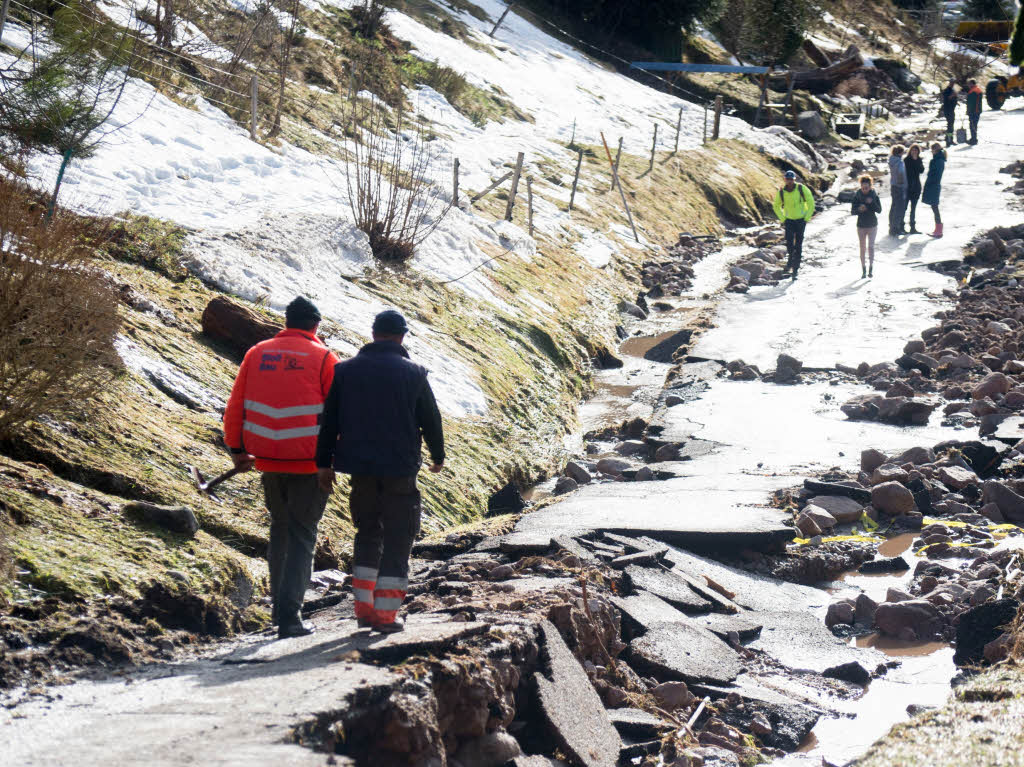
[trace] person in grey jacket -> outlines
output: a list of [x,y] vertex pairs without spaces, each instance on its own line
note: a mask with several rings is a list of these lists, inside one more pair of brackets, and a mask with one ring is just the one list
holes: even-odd
[[896,145],[892,147],[888,163],[890,172],[891,200],[889,215],[889,235],[893,237],[905,234],[904,218],[907,205],[907,189],[908,181],[903,157],[905,150],[902,145]]

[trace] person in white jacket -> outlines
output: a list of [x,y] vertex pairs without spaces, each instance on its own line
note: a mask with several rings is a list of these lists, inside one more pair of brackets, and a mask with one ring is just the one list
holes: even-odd
[[907,204],[907,194],[908,180],[903,157],[905,150],[902,145],[898,144],[892,147],[888,163],[890,173],[891,201],[889,215],[889,236],[895,237],[906,233],[904,220]]

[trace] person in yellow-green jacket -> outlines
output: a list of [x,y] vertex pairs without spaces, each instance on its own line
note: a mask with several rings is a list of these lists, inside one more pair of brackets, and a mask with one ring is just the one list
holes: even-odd
[[775,214],[784,223],[787,260],[786,271],[791,272],[791,279],[795,280],[800,267],[805,226],[811,219],[814,213],[815,207],[813,194],[806,186],[796,182],[796,172],[789,170],[784,174],[785,182],[776,195],[773,204]]

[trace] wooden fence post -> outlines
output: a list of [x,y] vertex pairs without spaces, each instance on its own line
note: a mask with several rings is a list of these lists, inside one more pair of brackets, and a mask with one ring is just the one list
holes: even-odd
[[708,125],[708,107],[706,103],[704,106],[704,113],[703,136],[703,141],[702,143],[706,145],[707,141]]
[[[628,204],[621,182],[617,182],[621,198],[635,239],[639,244],[639,239],[631,214]],[[602,131],[601,133],[602,143],[603,143],[609,163],[614,167],[609,149],[605,138]]]
[[682,116],[683,112],[683,108],[680,106],[677,121],[677,125],[673,153],[674,154],[678,152],[678,148],[681,129]]
[[528,230],[531,237],[532,237],[534,232],[533,215],[533,205],[532,182],[532,177],[527,177],[527,184],[528,208]]
[[574,118],[571,137],[569,144],[570,149],[575,143],[576,123],[576,119]]
[[618,171],[623,143],[623,139],[621,136],[618,141],[618,146],[617,151],[612,169],[612,178],[610,190],[613,190],[618,182]]
[[578,157],[571,193],[568,210],[572,211],[580,173],[583,156],[583,149],[578,149]]
[[493,37],[495,33],[501,25],[509,12],[516,3],[514,2],[510,2],[493,27],[489,34],[489,37]]
[[453,205],[458,206],[459,184],[459,178],[460,160],[456,156],[453,163],[453,190],[452,199]]
[[652,173],[655,157],[656,147],[657,143],[658,125],[656,122],[654,126],[654,131],[652,144],[651,155],[649,164],[648,173]]
[[517,159],[512,179],[512,184],[505,215],[505,220],[512,221],[512,216],[515,199],[517,193],[518,185],[524,159],[524,152],[518,152]]
[[257,133],[258,88],[258,77],[255,73],[251,78],[250,109],[250,134],[251,140],[256,141]]
[[712,136],[713,140],[718,140],[720,131],[720,124],[723,107],[723,98],[719,94],[715,99],[713,130]]
[[766,100],[767,78],[767,74],[762,74],[761,77],[759,102],[752,125],[755,128],[759,126],[761,113]]

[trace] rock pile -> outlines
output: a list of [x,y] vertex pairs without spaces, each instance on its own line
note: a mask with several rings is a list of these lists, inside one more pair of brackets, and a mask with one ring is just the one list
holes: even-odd
[[645,261],[642,266],[642,283],[649,298],[660,298],[664,296],[678,296],[690,289],[694,276],[694,265],[711,253],[717,251],[720,246],[718,240],[704,237],[698,238],[688,233],[681,233],[676,244],[667,249],[667,259],[659,261]]

